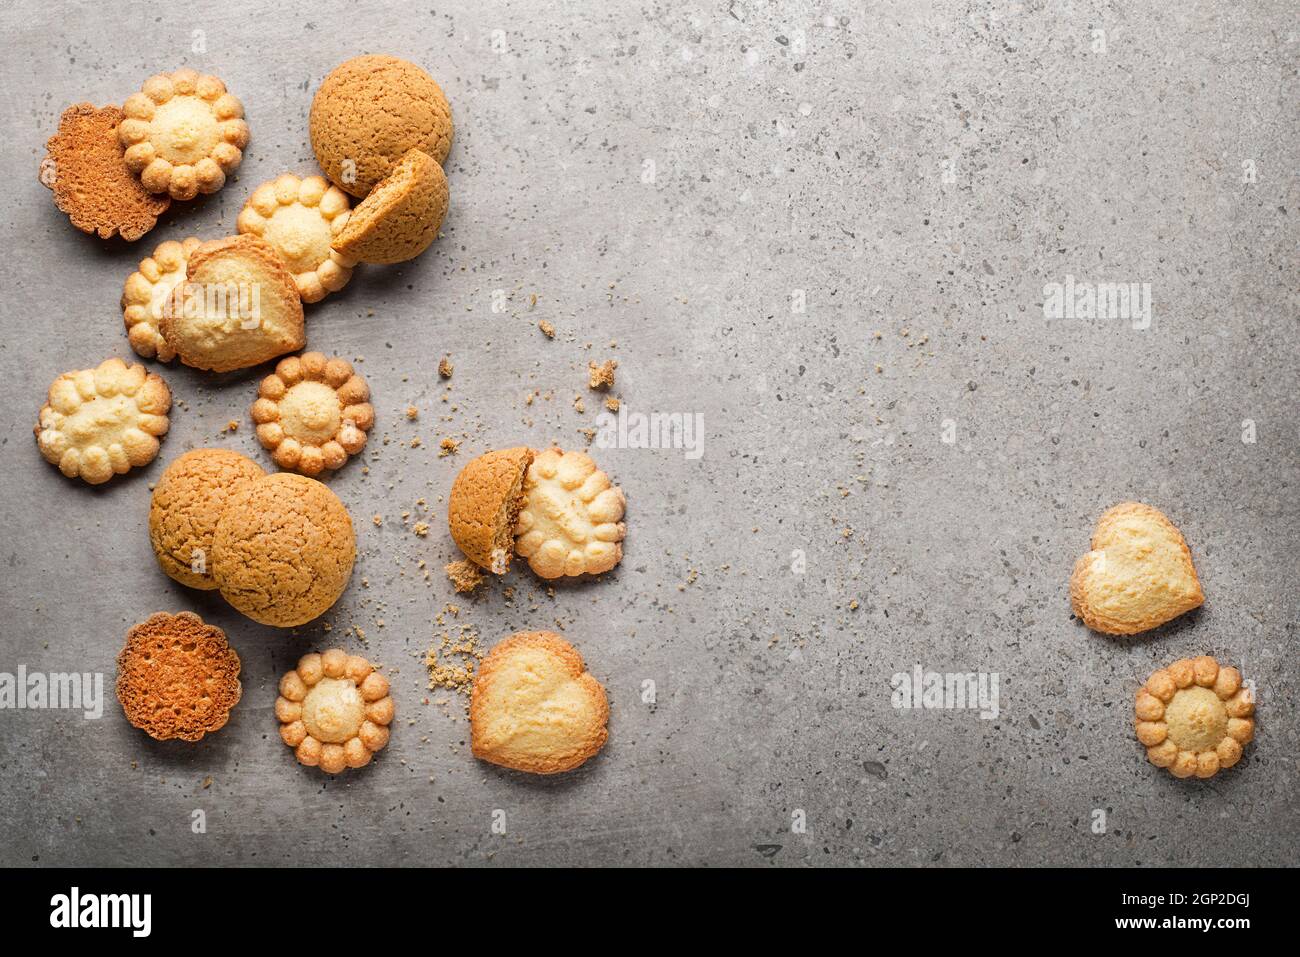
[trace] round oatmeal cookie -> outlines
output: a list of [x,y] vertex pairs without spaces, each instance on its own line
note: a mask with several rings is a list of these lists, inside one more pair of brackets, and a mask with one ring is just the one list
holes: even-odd
[[421,150],[413,149],[403,156],[393,169],[352,212],[348,220],[333,241],[334,250],[356,261],[377,264],[394,264],[415,258],[427,248],[436,237],[448,207],[449,194],[447,181],[441,166]]
[[213,590],[218,587],[211,569],[212,544],[218,520],[231,498],[265,473],[261,466],[245,456],[228,449],[205,448],[188,451],[169,464],[154,488],[149,515],[149,535],[155,556],[165,574],[184,585],[203,590]]
[[274,373],[263,380],[251,411],[259,440],[280,467],[313,476],[325,469],[337,469],[365,447],[368,430],[374,425],[374,412],[365,380],[355,373],[350,363],[338,357],[328,358],[318,351],[280,360]]
[[356,261],[331,248],[331,241],[349,220],[350,204],[348,195],[319,176],[301,178],[286,172],[274,180],[262,184],[253,192],[237,219],[237,232],[259,236],[269,243],[288,267],[303,301],[307,303],[317,303],[329,293],[342,289],[350,279]]
[[296,474],[280,472],[257,479],[232,496],[219,519],[213,539],[212,572],[223,597],[240,612],[258,622],[279,627],[293,627],[311,621],[329,609],[346,589],[357,553],[351,517],[337,495],[318,481]]
[[158,740],[179,739],[193,742],[227,725],[231,709],[239,702],[242,693],[239,656],[228,644],[224,632],[189,611],[173,615],[159,612],[129,630],[125,646],[117,657],[118,673],[115,691],[129,722]]
[[299,762],[335,775],[347,768],[362,768],[389,742],[389,726],[394,718],[394,702],[389,693],[389,683],[367,659],[335,648],[320,654],[307,654],[281,680],[275,710],[283,743],[293,748]]
[[238,167],[250,137],[241,102],[227,91],[221,79],[186,68],[171,73],[152,76],[144,84],[141,92],[130,95],[123,105],[124,118],[118,128],[118,137],[125,150],[125,163],[150,193],[165,193],[178,200],[190,200],[200,193],[213,194],[225,184],[227,173]]
[[525,446],[487,452],[469,461],[454,480],[448,500],[448,518],[451,536],[463,553],[479,567],[499,575],[507,573],[514,549],[513,534],[517,514],[523,503],[522,492],[526,474],[534,452]]
[[423,69],[407,61],[387,55],[364,55],[344,62],[325,77],[313,100],[309,120],[310,139],[318,162],[332,183],[355,197],[365,197],[410,149],[419,148],[441,165],[450,150],[453,136],[451,110],[441,88]]
[[201,241],[192,237],[179,242],[170,239],[160,244],[151,256],[142,260],[137,271],[131,274],[125,282],[121,299],[124,321],[131,346],[138,355],[168,363],[176,354],[166,341],[159,328],[164,307],[176,287],[186,279],[188,260]]
[[1140,743],[1146,748],[1149,762],[1179,778],[1211,778],[1221,770],[1235,766],[1242,756],[1242,749],[1254,736],[1254,695],[1236,668],[1220,666],[1215,658],[1207,655],[1192,659],[1182,659],[1154,672],[1137,694],[1135,702],[1135,733]]

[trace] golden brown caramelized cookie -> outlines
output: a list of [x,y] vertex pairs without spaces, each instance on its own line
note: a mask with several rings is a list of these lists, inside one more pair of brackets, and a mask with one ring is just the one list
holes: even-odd
[[271,245],[256,236],[242,235],[200,244],[190,255],[186,280],[177,285],[164,307],[159,328],[166,342],[184,364],[202,369],[223,372],[253,366],[304,347],[306,340],[302,304],[295,283]]
[[283,742],[293,748],[299,762],[335,775],[347,768],[363,768],[388,742],[395,709],[388,682],[365,658],[332,649],[322,654],[308,654],[301,659],[296,669],[285,674],[280,683],[275,709]]
[[40,181],[52,191],[56,204],[76,228],[104,239],[119,235],[126,241],[135,241],[151,230],[170,204],[170,197],[152,195],[128,169],[118,137],[119,126],[124,114],[117,106],[97,108],[88,102],[68,107],[61,116],[58,132],[46,142],[47,153],[40,167]]
[[606,473],[598,469],[592,458],[584,453],[548,449],[536,454],[528,468],[524,488],[524,504],[517,517],[515,550],[539,576],[549,579],[607,572],[621,560],[626,527],[622,521],[626,501],[621,488],[612,485]]
[[329,609],[342,594],[350,578],[356,554],[354,530],[348,512],[337,496],[319,481],[283,471],[253,481],[230,497],[217,523],[213,539],[211,567],[222,596],[238,610],[259,623],[281,627],[293,627],[311,621]]
[[1254,733],[1254,698],[1250,688],[1243,685],[1241,674],[1236,668],[1222,666],[1210,655],[1193,659],[1182,659],[1153,673],[1137,694],[1135,703],[1136,735],[1153,765],[1167,769],[1176,777],[1208,778],[1238,762],[1244,746],[1252,740]]
[[259,440],[280,467],[313,476],[325,469],[337,469],[364,447],[375,417],[367,385],[346,360],[337,357],[330,359],[317,351],[281,360],[274,373],[263,380],[251,412]]
[[343,62],[324,79],[313,100],[309,120],[310,138],[317,160],[331,182],[355,197],[365,197],[409,150],[418,148],[441,165],[450,150],[453,134],[450,106],[438,84],[420,67],[398,58],[384,55],[365,55]]
[[441,166],[424,152],[414,149],[403,156],[393,169],[352,212],[347,222],[333,240],[333,248],[341,254],[357,261],[378,264],[391,264],[413,259],[425,250],[436,237],[447,210],[449,195],[447,180]]
[[1091,629],[1108,634],[1129,635],[1153,629],[1205,602],[1188,547],[1177,527],[1159,511],[1144,504],[1129,502],[1114,506],[1101,516],[1089,551],[1076,562],[1069,586],[1074,613]]
[[598,753],[607,741],[608,703],[604,687],[586,670],[580,654],[566,641],[552,632],[519,632],[498,643],[480,664],[471,695],[470,711],[472,752],[477,758],[512,769],[539,774],[558,773],[574,769]]
[[149,518],[149,534],[154,553],[162,570],[173,579],[192,588],[212,590],[218,587],[211,569],[212,543],[218,521],[230,498],[266,473],[251,459],[231,450],[206,448],[186,452],[169,464],[153,490]]
[[200,617],[188,611],[173,615],[159,612],[129,630],[125,646],[117,657],[118,673],[115,690],[129,723],[159,740],[178,738],[192,742],[227,725],[231,709],[241,700],[240,660],[221,629],[204,623]]
[[185,280],[188,260],[200,243],[199,239],[190,237],[180,242],[169,240],[160,244],[151,256],[142,260],[137,271],[131,274],[125,282],[121,299],[121,304],[129,341],[134,351],[142,357],[168,362],[175,356],[174,350],[168,345],[159,328],[164,307],[175,288]]
[[485,453],[466,464],[454,481],[448,501],[448,517],[451,536],[466,556],[478,566],[499,575],[507,571],[514,551],[513,534],[517,514],[523,503],[522,492],[526,473],[534,452],[525,446]]
[[91,484],[99,484],[134,467],[146,466],[159,452],[159,438],[168,431],[171,394],[165,382],[157,374],[147,373],[142,365],[127,366],[120,358],[109,358],[94,369],[62,373],[50,387],[47,402],[40,411],[34,431],[42,456],[69,478],[79,477]]
[[152,75],[144,84],[141,92],[130,95],[123,105],[124,118],[118,128],[118,137],[125,150],[125,163],[150,193],[166,193],[178,200],[190,200],[200,193],[213,194],[225,184],[227,174],[239,165],[250,135],[240,101],[226,91],[225,83],[213,76],[199,74],[191,69],[180,69],[171,74]]
[[342,289],[350,279],[356,261],[330,248],[331,242],[348,220],[350,209],[349,196],[319,176],[310,176],[305,179],[286,173],[256,188],[236,220],[238,233],[258,236],[267,241],[279,255],[292,275],[302,300],[307,303],[318,302],[329,293]]

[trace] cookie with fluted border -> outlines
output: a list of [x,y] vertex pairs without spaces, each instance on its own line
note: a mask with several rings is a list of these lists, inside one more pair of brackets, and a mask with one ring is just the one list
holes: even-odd
[[280,360],[274,373],[263,380],[251,411],[259,440],[280,467],[313,476],[325,469],[337,469],[365,447],[368,430],[374,425],[374,412],[367,384],[348,361],[337,357],[329,358],[318,351]]
[[1176,777],[1211,778],[1221,770],[1234,766],[1241,758],[1243,747],[1253,739],[1255,702],[1252,690],[1244,684],[1239,669],[1220,665],[1212,655],[1181,660],[1154,672],[1135,696],[1135,732],[1151,763],[1167,770]]
[[39,174],[40,182],[51,190],[57,206],[79,230],[107,239],[117,235],[128,242],[137,240],[151,230],[170,205],[170,197],[150,194],[128,167],[118,137],[118,130],[125,114],[116,105],[97,108],[92,103],[80,103],[67,108],[61,116],[57,133],[48,139]]
[[138,269],[129,276],[124,284],[121,302],[128,339],[134,351],[140,356],[166,362],[174,358],[175,352],[166,341],[159,328],[164,307],[176,287],[185,280],[188,261],[192,253],[202,243],[199,239],[191,237],[181,241],[169,240],[160,244],[151,255],[140,262]]
[[527,560],[534,572],[546,579],[602,573],[613,569],[621,559],[626,527],[623,520],[626,502],[622,488],[616,487],[588,454],[552,448],[536,453],[528,468],[523,491],[524,501],[516,522],[515,553]]
[[529,464],[533,458],[533,450],[525,446],[491,451],[468,461],[454,480],[448,500],[448,519],[451,536],[466,557],[480,567],[497,575],[506,574],[514,551],[513,532],[518,513],[523,504],[523,487]]
[[389,174],[355,207],[346,223],[333,240],[333,248],[341,254],[361,262],[379,264],[393,264],[413,259],[425,250],[436,237],[448,207],[449,191],[447,180],[441,166],[421,150],[413,149],[404,155]]
[[150,193],[167,193],[175,200],[189,200],[200,194],[213,194],[225,184],[227,174],[239,166],[250,137],[241,102],[228,92],[221,79],[186,68],[148,78],[140,91],[128,97],[122,107],[125,117],[118,127],[118,137],[125,150],[125,163]]
[[231,711],[242,697],[240,656],[229,646],[224,632],[189,611],[176,614],[158,613],[129,629],[125,645],[117,657],[116,693],[128,721],[157,740],[180,739],[193,742],[226,726]]
[[114,476],[148,464],[159,454],[159,438],[168,431],[171,392],[160,376],[147,372],[142,364],[128,365],[119,358],[109,358],[95,368],[62,373],[50,386],[46,403],[40,411],[34,431],[41,455],[69,478],[80,478],[90,484],[101,484]]
[[1178,528],[1159,510],[1141,503],[1125,502],[1108,509],[1100,518],[1091,543],[1091,549],[1077,561],[1070,580],[1070,595],[1074,612],[1091,630],[1114,635],[1130,635],[1153,629],[1197,607],[1205,601],[1188,546]]
[[442,89],[424,70],[410,62],[391,56],[371,53],[345,61],[328,74],[312,100],[309,121],[310,140],[318,162],[332,183],[354,196],[364,198],[379,181],[389,175],[395,165],[410,149],[420,149],[440,165],[447,157],[453,138],[451,111]]
[[389,683],[366,658],[335,649],[322,653],[305,655],[294,669],[281,678],[275,709],[283,742],[293,749],[298,762],[332,774],[365,766],[389,741],[389,727],[394,717],[394,702],[389,693]]
[[211,568],[212,545],[217,523],[231,498],[265,473],[261,466],[240,453],[227,449],[203,448],[185,452],[166,467],[153,490],[148,522],[151,545],[160,567],[172,579],[192,588],[212,591],[218,587]]
[[292,277],[271,245],[257,236],[239,235],[200,244],[191,254],[185,280],[177,285],[165,305],[159,328],[166,342],[185,365],[221,373],[257,365],[278,356],[301,349],[306,342],[302,302]]
[[598,753],[607,742],[608,702],[604,686],[588,672],[578,651],[556,633],[542,631],[516,633],[498,643],[481,662],[471,693],[470,712],[472,752],[476,758],[508,768],[538,774],[551,774],[573,770]]
[[319,176],[300,177],[287,172],[255,189],[237,218],[238,233],[255,235],[265,240],[276,250],[292,275],[304,303],[315,303],[346,286],[356,261],[331,248],[331,243],[346,223],[350,213],[349,196]]

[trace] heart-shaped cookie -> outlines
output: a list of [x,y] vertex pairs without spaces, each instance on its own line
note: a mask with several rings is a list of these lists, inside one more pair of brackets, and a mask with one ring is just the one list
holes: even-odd
[[596,754],[607,741],[608,704],[604,687],[586,670],[580,653],[558,635],[548,632],[519,632],[498,643],[481,663],[471,695],[470,710],[472,752],[477,758],[512,769],[547,775],[574,769]]
[[1128,502],[1111,507],[1100,517],[1089,551],[1076,562],[1069,589],[1074,612],[1090,629],[1109,634],[1130,635],[1153,629],[1205,602],[1187,544],[1177,527],[1159,510],[1140,503]]

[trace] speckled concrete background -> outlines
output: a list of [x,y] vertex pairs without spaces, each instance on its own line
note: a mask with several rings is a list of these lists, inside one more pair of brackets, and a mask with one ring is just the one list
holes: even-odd
[[[1294,863],[1299,845],[1295,655],[1300,530],[1297,287],[1297,22],[1292,4],[966,3],[528,3],[232,2],[203,8],[19,0],[1,9],[5,255],[1,388],[4,514],[0,669],[113,671],[126,629],[156,610],[193,609],[224,628],[244,660],[244,698],[226,729],[196,745],[154,742],[127,725],[111,696],[98,722],[66,712],[0,711],[0,863],[11,864],[1205,864]],[[145,530],[150,483],[185,448],[224,445],[265,461],[246,416],[261,371],[217,377],[164,367],[178,401],[159,462],[96,491],[64,479],[36,454],[30,426],[56,374],[129,353],[116,303],[124,276],[162,239],[223,236],[253,186],[285,170],[314,171],[305,122],[313,90],[337,62],[370,50],[420,62],[447,90],[458,126],[448,167],[453,203],[440,240],[416,263],[360,269],[347,291],[309,309],[309,347],[358,358],[380,415],[369,452],[330,481],[355,518],[361,555],[349,590],[324,620],[286,636],[167,580],[153,565]],[[460,698],[427,691],[422,657],[453,594],[439,570],[452,556],[443,498],[461,461],[490,447],[555,442],[581,448],[598,406],[584,384],[588,359],[619,359],[617,393],[630,411],[702,413],[705,451],[598,449],[630,501],[626,560],[604,581],[548,590],[524,572],[444,620],[491,643],[517,628],[561,627],[611,693],[611,742],[599,759],[562,779],[536,780],[474,762]],[[35,179],[45,140],[70,102],[119,103],[150,74],[185,64],[221,75],[244,102],[254,138],[239,173],[218,196],[174,210],[139,244],[103,243],[74,231]],[[1162,507],[1187,534],[1209,599],[1203,610],[1140,640],[1111,640],[1071,620],[1065,581],[1101,510],[1129,497]],[[1209,782],[1179,782],[1147,765],[1129,729],[1133,689],[1157,665],[1205,651],[1240,664],[1259,688],[1259,736],[1238,768]],[[333,779],[297,765],[275,732],[275,680],[303,652],[340,642],[387,665],[400,711],[391,747],[367,770]],[[894,710],[889,678],[914,667],[999,674],[1001,716]],[[1066,278],[1151,283],[1151,328],[1114,320],[1044,321],[1043,286]],[[447,403],[433,367],[446,352],[457,367]],[[444,434],[464,439],[458,457],[437,457]]]

